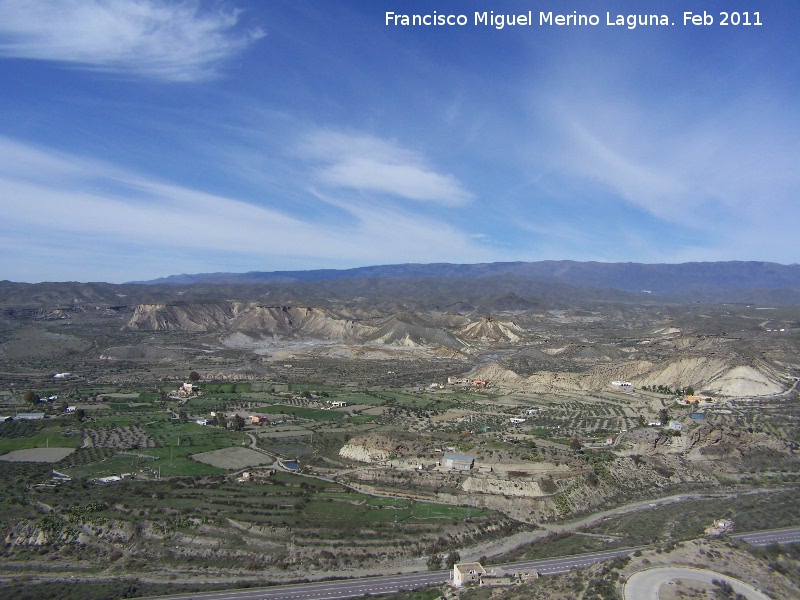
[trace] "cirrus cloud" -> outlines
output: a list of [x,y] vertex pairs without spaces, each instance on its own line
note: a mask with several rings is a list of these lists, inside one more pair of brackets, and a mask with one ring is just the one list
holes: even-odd
[[198,81],[214,77],[220,64],[238,54],[254,40],[264,36],[259,28],[246,32],[237,31],[241,12],[234,10],[204,10],[199,1],[177,3],[154,0],[0,0],[0,57],[41,60],[75,64],[84,68],[171,81]]
[[285,210],[164,182],[100,160],[50,151],[0,136],[0,232],[0,277],[23,281],[62,280],[66,277],[87,279],[86,268],[93,274],[88,278],[115,281],[146,279],[178,272],[200,272],[209,268],[221,269],[264,270],[270,265],[310,268],[321,265],[340,267],[361,265],[367,248],[371,260],[379,263],[480,260],[486,256],[486,249],[462,231],[444,222],[381,206],[351,203],[314,194],[319,202],[338,206],[349,217],[334,227],[311,218],[292,216]]

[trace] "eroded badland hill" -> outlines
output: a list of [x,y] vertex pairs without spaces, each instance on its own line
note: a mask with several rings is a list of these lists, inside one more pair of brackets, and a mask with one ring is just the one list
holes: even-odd
[[[0,417],[0,457],[4,582],[30,586],[129,577],[154,584],[279,581],[424,569],[432,557],[457,552],[472,559],[531,554],[545,547],[557,552],[682,543],[698,537],[716,518],[733,520],[737,532],[798,524],[800,308],[787,301],[795,292],[791,269],[779,273],[783,287],[724,288],[708,275],[694,300],[590,281],[591,269],[561,264],[559,278],[516,262],[500,274],[485,265],[468,277],[452,265],[434,279],[409,269],[392,279],[370,270],[368,279],[271,280],[253,275],[243,283],[224,277],[119,286],[104,284],[0,284]],[[551,589],[579,597],[592,591],[565,578]],[[726,288],[736,303],[719,301]]]

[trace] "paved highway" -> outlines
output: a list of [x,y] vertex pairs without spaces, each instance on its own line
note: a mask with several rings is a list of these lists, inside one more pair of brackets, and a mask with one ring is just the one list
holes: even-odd
[[[379,595],[442,584],[449,580],[450,571],[438,571],[321,582],[275,586],[263,588],[241,589],[213,592],[182,594],[158,597],[164,600],[185,600],[189,599],[208,600],[343,600],[368,595]],[[636,548],[623,549],[572,556],[525,562],[518,562],[501,565],[505,569],[511,571],[537,571],[542,575],[553,575],[588,566],[607,559],[632,553]],[[800,543],[800,528],[779,529],[731,536],[757,546],[764,546],[774,543]]]
[[[356,598],[367,594],[378,595],[442,584],[449,580],[450,571],[437,571],[323,582],[277,586],[265,588],[233,590],[203,593],[178,594],[159,598],[174,600],[183,600],[191,598],[206,600],[326,600]],[[616,556],[630,554],[634,549],[619,550],[525,562],[519,562],[502,565],[505,569],[513,571],[529,571],[536,570],[543,575],[550,575],[567,572],[576,568],[581,568]]]
[[781,544],[785,544],[800,543],[800,528],[785,528],[787,529],[774,530],[735,535],[731,537],[744,541],[753,546],[765,546],[776,543]]

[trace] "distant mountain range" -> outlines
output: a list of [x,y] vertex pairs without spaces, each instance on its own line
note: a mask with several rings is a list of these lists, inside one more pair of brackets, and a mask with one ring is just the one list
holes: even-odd
[[269,296],[271,302],[297,303],[359,297],[390,302],[402,299],[432,306],[448,306],[457,301],[478,307],[522,307],[566,301],[641,302],[675,301],[682,302],[722,302],[791,305],[800,305],[800,266],[761,262],[699,262],[675,264],[610,263],[562,261],[468,264],[410,264],[375,266],[338,270],[322,270],[192,274],[176,275],[155,280],[122,284],[65,282],[29,284],[0,281],[0,304],[8,306],[121,305],[158,302],[200,302],[224,299],[263,299]]
[[678,264],[611,263],[563,261],[540,261],[536,262],[507,262],[472,264],[452,264],[444,263],[387,265],[338,270],[277,271],[269,272],[184,274],[138,283],[151,284],[185,285],[198,283],[224,285],[266,283],[290,283],[363,279],[455,279],[515,275],[519,277],[554,280],[574,286],[611,289],[636,293],[649,293],[668,297],[683,296],[686,292],[716,295],[722,292],[750,290],[790,290],[800,292],[800,264],[784,265],[778,263],[733,261],[723,262],[694,262]]

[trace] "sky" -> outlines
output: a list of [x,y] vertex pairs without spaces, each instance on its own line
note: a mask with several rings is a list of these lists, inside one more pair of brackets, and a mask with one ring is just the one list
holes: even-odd
[[[798,263],[800,200],[800,1],[781,0],[0,0],[0,278],[15,281],[137,281],[184,273],[296,270],[407,263],[563,260],[659,263],[734,260]],[[465,25],[396,26],[386,13],[426,15],[464,15]],[[475,12],[532,16],[533,24],[498,27],[475,22]],[[597,15],[597,26],[541,25],[539,13],[558,15]],[[618,15],[666,15],[668,25],[611,25]],[[687,12],[712,19],[711,25],[683,24]]]

